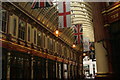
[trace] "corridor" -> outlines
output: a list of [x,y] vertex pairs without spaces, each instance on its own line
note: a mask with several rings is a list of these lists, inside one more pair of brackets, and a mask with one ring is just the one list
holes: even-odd
[[120,74],[120,69],[119,71],[120,66],[119,62],[120,56],[119,52],[120,46],[120,1],[116,2],[83,2],[71,0],[71,1],[64,0],[60,1],[61,0],[41,1],[41,0],[36,2],[36,0],[31,2],[16,2],[12,1],[6,2],[4,1],[0,2],[0,47],[2,50],[0,60],[2,64],[2,76],[1,80],[120,80],[119,76]]

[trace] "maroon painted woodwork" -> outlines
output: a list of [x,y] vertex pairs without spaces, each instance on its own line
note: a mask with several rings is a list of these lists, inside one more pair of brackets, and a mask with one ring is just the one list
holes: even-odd
[[106,22],[103,24],[111,23],[116,22],[114,21],[120,20],[120,2],[116,2],[116,3],[108,7],[102,11],[103,13],[104,22]]
[[72,61],[58,57],[51,55],[47,53],[42,52],[31,48],[29,47],[24,46],[26,45],[22,45],[15,43],[14,43],[11,41],[0,39],[1,43],[0,42],[0,47],[6,48],[13,51],[19,51],[24,53],[33,54],[35,56],[37,56],[49,59],[54,60],[59,62],[68,63],[66,64],[71,64],[75,65],[76,63]]

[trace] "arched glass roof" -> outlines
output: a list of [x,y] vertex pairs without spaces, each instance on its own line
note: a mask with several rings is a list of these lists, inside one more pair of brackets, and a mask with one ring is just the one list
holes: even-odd
[[83,28],[83,37],[86,37],[90,39],[90,41],[94,41],[94,34],[93,29],[92,14],[92,8],[90,3],[84,2],[77,2],[73,0],[74,1],[69,2],[71,3],[71,21],[72,25],[77,24],[82,24]]
[[[85,38],[89,38],[89,40],[93,42],[94,40],[94,32],[93,28],[92,15],[92,10],[91,3],[87,2],[82,2],[84,1],[79,2],[81,1],[79,1],[71,0],[67,2],[70,2],[71,16],[71,21],[72,25],[78,24],[82,24],[83,28],[83,37]],[[53,0],[55,5],[56,5],[56,2],[59,1],[65,1],[63,0]]]

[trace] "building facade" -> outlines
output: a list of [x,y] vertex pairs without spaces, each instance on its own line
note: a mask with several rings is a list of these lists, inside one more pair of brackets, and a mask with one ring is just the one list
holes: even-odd
[[[36,80],[47,79],[51,80],[54,79],[70,79],[74,80],[79,79],[79,75],[83,75],[83,64],[82,59],[83,61],[82,49],[77,46],[74,49],[72,46],[74,39],[75,38],[71,35],[72,31],[71,28],[61,29],[61,33],[58,37],[54,33],[58,26],[58,12],[56,6],[48,7],[50,8],[45,8],[31,9],[31,3],[29,2],[3,2],[2,5],[2,9],[0,15],[2,14],[0,20],[2,27],[0,33],[0,41],[2,42],[0,46],[2,49],[2,79],[8,79],[6,80],[15,79],[24,79],[28,80],[32,79]],[[93,26],[94,30],[95,44],[95,50],[96,60],[97,72],[95,78],[97,80],[119,80],[120,71],[119,70],[120,65],[118,63],[120,56],[119,52],[120,46],[120,26],[119,28],[120,22],[120,2],[97,2],[80,4],[73,1],[72,5],[74,10],[73,9],[73,14],[77,12],[79,14],[79,7],[80,5],[81,9],[80,11],[85,11],[88,13],[80,12],[80,13],[84,14],[80,16],[81,17],[85,16],[87,17],[83,20],[80,21],[85,22],[86,18],[88,21],[86,26],[84,27],[88,27],[87,25]],[[76,5],[74,4],[78,4],[79,6],[74,6]],[[93,33],[90,35],[93,37]],[[80,20],[75,20],[75,22],[78,21]],[[74,15],[73,18],[76,17]],[[77,17],[79,19],[79,15]],[[92,27],[91,28],[93,31]]]
[[71,35],[69,38],[69,34],[66,33],[71,33],[71,29],[64,29],[60,36],[56,37],[53,32],[55,31],[57,26],[58,26],[58,12],[55,5],[54,7],[45,8],[31,9],[31,3],[29,2],[3,2],[2,5],[2,17],[1,15],[2,28],[0,32],[0,37],[2,52],[2,79],[8,79],[6,80],[15,79],[20,79],[31,80],[31,79],[35,80],[50,79],[48,80],[57,79],[62,79],[60,80],[67,79],[74,79],[78,77],[79,77],[80,73],[79,68],[79,57],[81,52],[80,52],[78,47],[74,48],[72,46]]

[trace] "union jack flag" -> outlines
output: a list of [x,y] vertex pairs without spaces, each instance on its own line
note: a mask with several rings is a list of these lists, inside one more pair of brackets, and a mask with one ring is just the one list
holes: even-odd
[[53,6],[53,4],[51,0],[34,0],[31,7],[32,9],[39,8],[49,7]]
[[80,44],[83,43],[83,33],[82,24],[76,24],[74,27],[74,32],[75,42],[76,44]]

